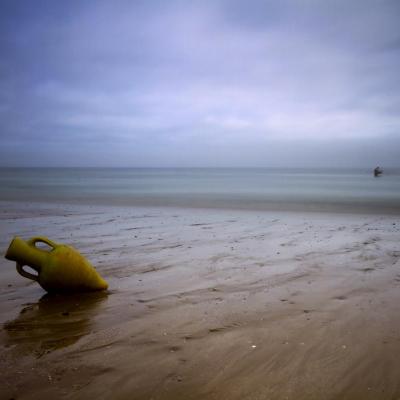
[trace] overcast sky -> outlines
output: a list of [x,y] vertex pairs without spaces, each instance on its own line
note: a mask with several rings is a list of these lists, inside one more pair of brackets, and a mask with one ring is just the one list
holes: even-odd
[[400,166],[400,1],[346,0],[342,1],[248,0],[154,1],[62,0],[2,0],[0,14],[0,163],[4,166],[297,166]]

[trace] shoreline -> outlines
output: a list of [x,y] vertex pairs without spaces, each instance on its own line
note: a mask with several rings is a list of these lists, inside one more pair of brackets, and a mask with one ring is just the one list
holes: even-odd
[[11,262],[1,258],[0,312],[1,318],[0,395],[22,399],[70,398],[201,399],[320,399],[391,399],[400,394],[398,353],[400,349],[400,318],[397,308],[400,298],[400,216],[199,209],[125,207],[31,203],[12,203],[0,201],[1,246],[4,252],[12,236],[19,233],[24,239],[41,233],[56,241],[73,245],[89,259],[110,284],[110,290],[102,294],[67,297],[48,297],[38,285],[19,276]]
[[197,201],[193,199],[187,199],[180,202],[176,200],[169,202],[162,198],[158,199],[152,198],[153,199],[144,198],[141,200],[135,199],[116,201],[112,202],[106,199],[96,198],[95,204],[91,198],[79,199],[72,198],[67,200],[59,198],[55,199],[47,200],[31,197],[28,201],[20,198],[12,199],[1,199],[0,204],[30,204],[54,206],[76,207],[121,208],[125,209],[140,208],[168,209],[185,210],[224,211],[251,212],[303,213],[319,214],[352,215],[373,215],[400,216],[400,205],[393,206],[399,202],[394,201],[385,205],[381,203],[371,204],[342,203],[312,202],[307,203],[289,202],[284,203],[267,201],[269,202],[258,201],[249,204],[245,199],[228,204],[224,201],[220,201],[216,200],[207,202]]

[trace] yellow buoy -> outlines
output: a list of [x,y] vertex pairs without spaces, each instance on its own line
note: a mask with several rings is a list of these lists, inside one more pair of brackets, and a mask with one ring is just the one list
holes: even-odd
[[[99,274],[95,269],[77,250],[70,246],[56,243],[45,237],[34,237],[25,241],[16,235],[10,244],[5,256],[9,260],[16,261],[16,266],[17,270],[22,276],[37,281],[47,292],[71,292],[104,290],[108,288],[108,284]],[[49,251],[35,247],[38,242],[44,243],[53,248]],[[29,273],[28,271],[24,270],[24,266],[28,266],[37,271],[37,275]]]

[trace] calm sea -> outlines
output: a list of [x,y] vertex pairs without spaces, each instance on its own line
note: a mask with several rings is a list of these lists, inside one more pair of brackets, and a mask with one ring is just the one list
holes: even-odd
[[389,213],[400,213],[400,170],[386,170],[381,177],[373,178],[372,170],[286,169],[254,169],[250,168],[236,169],[141,169],[137,168],[123,169],[79,168],[2,168],[0,172],[0,199],[15,201],[38,201],[71,203],[148,206],[159,206],[232,208],[263,210],[326,211],[337,211]]

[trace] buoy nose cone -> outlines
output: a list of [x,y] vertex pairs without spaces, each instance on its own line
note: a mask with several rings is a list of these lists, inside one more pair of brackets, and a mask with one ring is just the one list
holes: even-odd
[[100,290],[104,290],[108,289],[108,283],[103,279],[102,278],[102,282],[100,286]]

